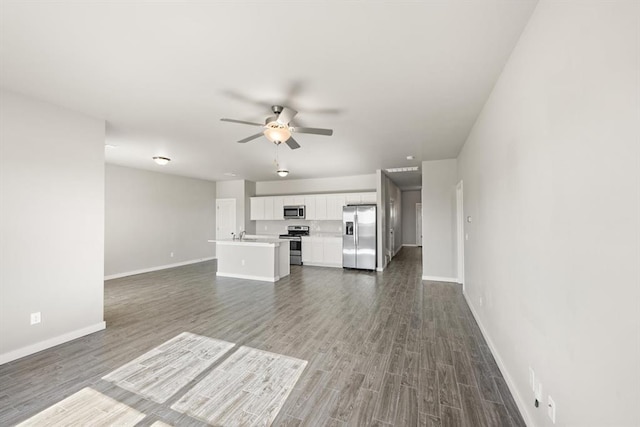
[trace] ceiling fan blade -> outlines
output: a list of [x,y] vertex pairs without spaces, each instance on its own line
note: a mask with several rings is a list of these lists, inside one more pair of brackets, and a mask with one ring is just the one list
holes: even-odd
[[261,136],[263,136],[263,132],[261,132],[254,135],[248,137],[238,141],[236,142],[240,143],[245,143],[257,138]]
[[314,134],[321,135],[330,136],[333,134],[333,130],[331,129],[312,128],[306,127],[294,127],[296,128],[292,128],[294,132],[301,133]]
[[291,137],[284,142],[292,149],[296,149],[300,148],[300,145],[295,141],[293,137]]
[[283,125],[288,125],[289,123],[297,113],[298,112],[287,107],[284,107],[281,113],[278,115],[277,122]]
[[249,125],[255,126],[259,126],[263,128],[264,124],[251,122],[239,120],[224,118],[219,119],[222,121]]

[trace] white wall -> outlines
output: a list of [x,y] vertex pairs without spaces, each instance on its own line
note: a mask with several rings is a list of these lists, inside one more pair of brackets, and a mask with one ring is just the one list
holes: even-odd
[[416,245],[416,204],[421,202],[421,190],[410,190],[406,191],[402,191],[402,244],[412,245]]
[[176,176],[113,165],[106,165],[105,229],[105,275],[110,278],[168,267],[172,265],[199,261],[212,258],[215,253],[215,245],[206,241],[215,238],[215,210],[216,182]]
[[363,191],[375,191],[377,186],[376,179],[376,174],[364,175],[338,177],[309,179],[268,181],[256,182],[256,196],[292,194],[334,193]]
[[[470,236],[465,248],[466,295],[531,425],[551,426],[545,410],[547,395],[551,395],[557,404],[557,426],[640,426],[640,267],[640,2],[606,1],[540,2],[475,125],[459,158],[459,172],[464,181],[465,214],[474,217],[465,230]],[[533,406],[534,396],[527,380],[530,365],[543,385],[544,401],[539,410]]]
[[[103,313],[104,138],[105,126],[104,122],[59,107],[3,90],[0,97],[0,364],[104,328]],[[30,327],[30,315],[34,312],[41,312],[42,323]]]
[[456,220],[455,189],[457,178],[456,159],[447,160],[429,161],[422,162],[422,186],[423,244],[422,248],[423,262],[423,279],[457,281],[455,244]]

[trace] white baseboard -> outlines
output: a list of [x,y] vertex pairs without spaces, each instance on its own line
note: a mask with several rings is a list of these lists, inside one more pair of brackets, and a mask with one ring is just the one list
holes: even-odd
[[519,393],[512,378],[509,373],[496,347],[493,343],[487,331],[483,325],[474,307],[468,297],[466,293],[463,292],[464,297],[483,336],[491,352],[510,391],[527,426],[535,426],[532,418],[528,412],[526,402]]
[[259,281],[274,282],[278,281],[281,278],[278,276],[273,277],[263,276],[245,275],[241,274],[229,273],[225,273],[217,272],[215,276],[226,277],[237,278],[251,280]]
[[402,248],[403,245],[401,245],[394,253],[394,258]]
[[402,244],[403,247],[416,247],[419,245],[415,244]]
[[459,283],[459,281],[457,278],[445,277],[435,276],[431,276],[423,275],[421,280],[433,281],[448,282],[455,283]]
[[103,321],[96,324],[92,325],[54,337],[2,354],[0,354],[0,365],[7,363],[38,352],[92,333],[105,329],[106,323]]
[[382,267],[377,267],[376,270],[378,272],[383,272],[384,270],[384,268]]
[[305,266],[330,267],[331,268],[343,268],[343,266],[341,265],[331,264],[325,263],[305,262],[302,264]]
[[130,276],[145,273],[167,269],[187,265],[202,262],[208,261],[216,259],[216,257],[208,257],[206,258],[202,258],[176,263],[158,266],[142,269],[121,273],[104,276],[104,280],[110,280]]

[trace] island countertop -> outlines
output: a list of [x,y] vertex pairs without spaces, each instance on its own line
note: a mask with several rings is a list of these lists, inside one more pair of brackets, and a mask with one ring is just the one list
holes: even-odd
[[209,243],[213,243],[225,245],[236,245],[259,246],[273,246],[286,242],[290,241],[286,239],[282,239],[275,237],[272,238],[268,237],[256,237],[258,238],[249,237],[241,240],[237,239],[220,239],[208,240]]

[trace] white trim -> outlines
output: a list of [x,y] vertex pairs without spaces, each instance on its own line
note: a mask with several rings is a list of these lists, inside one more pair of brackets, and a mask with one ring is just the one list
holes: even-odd
[[465,236],[464,203],[463,182],[461,179],[456,188],[456,255],[456,267],[459,283],[463,283],[463,292],[464,290],[464,258]]
[[524,419],[526,425],[531,426],[535,425],[532,418],[528,412],[526,403],[520,394],[519,394],[514,382],[507,369],[489,335],[482,323],[474,307],[468,297],[463,291],[463,295],[472,313],[475,320],[479,327],[484,338],[487,343],[489,348],[508,387],[517,405],[520,412]]
[[393,256],[395,257],[402,248],[403,245],[399,246],[401,247],[397,247],[399,248],[395,251]]
[[102,322],[73,331],[32,344],[0,355],[0,365],[16,360],[21,358],[47,349],[98,331],[102,330],[106,328],[106,324],[103,320]]
[[403,247],[418,247],[418,245],[416,244],[402,244]]
[[230,273],[226,273],[216,272],[216,276],[236,278],[251,280],[257,281],[276,282],[281,278],[278,276],[273,277],[265,276],[259,276],[249,275]]
[[384,270],[384,268],[378,267],[376,269],[377,272],[383,272]]
[[339,265],[335,264],[326,263],[310,262],[308,261],[303,263],[303,266],[311,266],[322,267],[339,268],[343,268],[343,265]]
[[455,283],[459,283],[458,279],[456,278],[447,277],[435,276],[431,276],[423,275],[421,280],[433,281],[448,282]]
[[167,269],[181,266],[203,262],[213,260],[217,257],[205,257],[207,258],[202,258],[176,263],[158,266],[142,269],[121,273],[104,276],[105,281],[134,275]]

